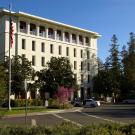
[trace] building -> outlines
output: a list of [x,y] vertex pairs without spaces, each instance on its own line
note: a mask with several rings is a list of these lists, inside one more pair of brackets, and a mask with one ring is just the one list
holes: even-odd
[[42,69],[47,61],[49,61],[52,56],[57,57],[68,57],[72,65],[75,76],[80,86],[80,90],[78,93],[81,98],[85,98],[86,96],[91,94],[92,86],[91,79],[97,72],[97,60],[96,62],[97,54],[97,40],[100,36],[98,33],[80,28],[69,25],[62,23],[50,20],[36,16],[22,12],[10,12],[5,9],[1,9],[0,12],[0,49],[1,59],[3,59],[6,54],[8,57],[9,43],[9,15],[11,15],[13,23],[14,32],[13,39],[13,46],[11,49],[11,55],[21,55],[27,58],[32,61],[32,65],[37,72]]

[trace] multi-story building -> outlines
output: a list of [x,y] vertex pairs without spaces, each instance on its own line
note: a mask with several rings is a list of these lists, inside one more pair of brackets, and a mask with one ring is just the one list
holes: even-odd
[[46,62],[49,61],[52,56],[57,57],[68,57],[72,65],[73,70],[78,83],[80,86],[80,91],[77,93],[84,99],[86,95],[90,95],[92,88],[91,82],[91,78],[97,73],[97,60],[96,62],[97,54],[97,40],[100,36],[98,33],[80,28],[69,25],[62,23],[50,20],[36,16],[22,12],[10,12],[5,9],[1,9],[0,12],[0,48],[1,60],[6,54],[8,57],[9,43],[9,16],[11,16],[13,23],[14,34],[13,37],[13,46],[11,49],[11,55],[21,55],[27,58],[32,61],[32,65],[36,71],[43,69]]

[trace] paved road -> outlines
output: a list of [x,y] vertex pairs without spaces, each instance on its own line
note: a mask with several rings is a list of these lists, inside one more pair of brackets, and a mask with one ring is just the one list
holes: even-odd
[[[135,105],[102,105],[101,107],[91,108],[80,108],[75,111],[56,113],[39,115],[29,116],[28,119],[28,124],[31,124],[31,120],[34,119],[36,120],[37,125],[45,125],[50,127],[61,123],[65,121],[70,121],[80,126],[87,125],[92,123],[97,124],[97,123],[114,122],[118,122],[122,124],[126,124],[135,121]],[[25,120],[24,117],[14,117],[10,118],[5,118],[1,119],[1,123],[5,123],[17,125],[23,125],[25,124]]]

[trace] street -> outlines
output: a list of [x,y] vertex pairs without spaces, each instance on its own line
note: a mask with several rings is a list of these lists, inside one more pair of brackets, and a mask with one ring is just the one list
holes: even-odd
[[[57,113],[59,112],[53,113],[40,115],[28,116],[28,124],[30,125],[33,118],[35,120],[37,125],[45,125],[49,127],[51,127],[59,124],[65,121],[69,121],[78,125],[78,126],[82,126],[87,125],[92,123],[96,124],[100,123],[113,122],[117,122],[123,124],[127,124],[132,122],[135,121],[135,106],[134,104],[130,105],[126,105],[123,104],[119,105],[101,105],[100,107],[92,108],[75,108],[75,110],[73,111],[68,111]],[[1,119],[1,123],[6,124],[19,125],[23,125],[25,124],[25,120],[24,116],[20,116],[22,117],[6,117]]]

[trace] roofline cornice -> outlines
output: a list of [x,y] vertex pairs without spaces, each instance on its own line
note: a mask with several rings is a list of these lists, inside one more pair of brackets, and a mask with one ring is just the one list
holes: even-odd
[[[32,18],[30,19],[34,19],[49,23],[61,26],[72,29],[77,30],[83,32],[85,32],[91,35],[96,38],[102,37],[101,36],[99,33],[91,31],[77,27],[70,25],[62,23],[48,19],[41,17],[33,15],[19,11],[20,12],[13,12],[12,10],[11,14],[19,17],[21,16],[22,18],[22,16]],[[10,11],[6,9],[0,9],[0,13],[3,12],[7,14],[10,14]]]

